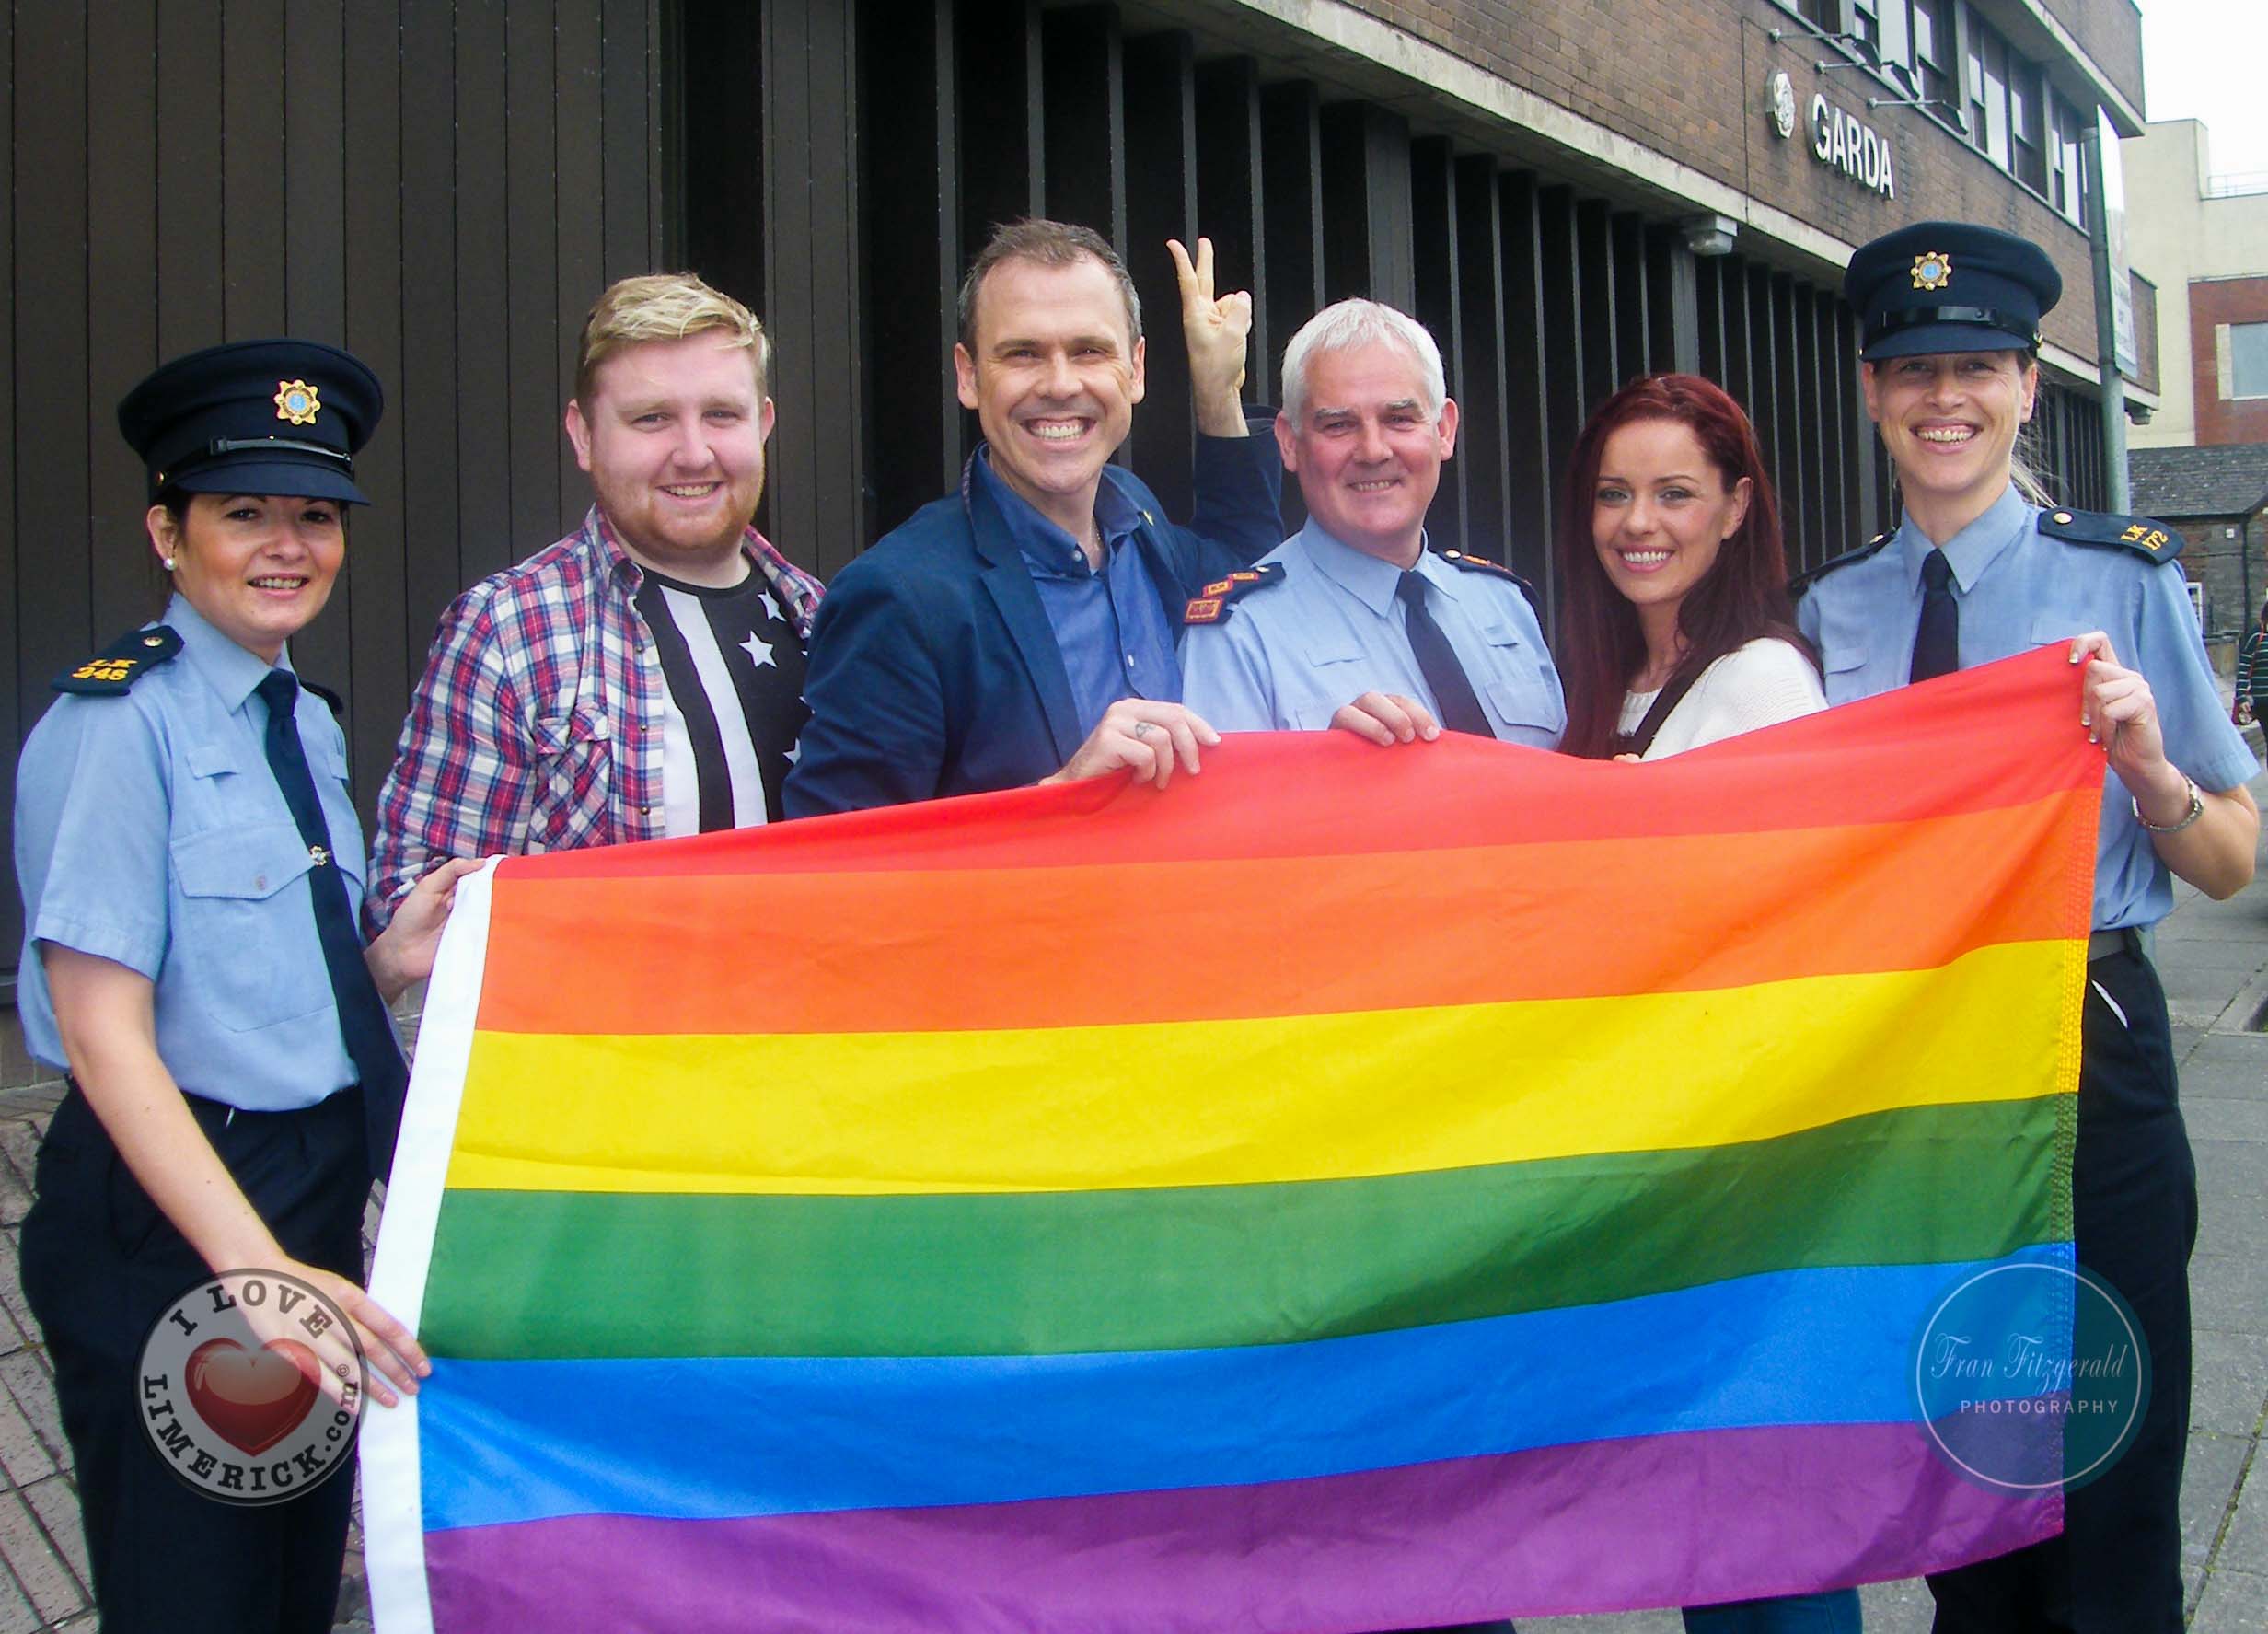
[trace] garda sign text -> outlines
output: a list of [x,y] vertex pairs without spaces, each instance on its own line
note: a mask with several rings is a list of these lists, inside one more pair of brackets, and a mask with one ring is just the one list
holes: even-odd
[[1836,168],[1854,181],[1885,198],[1895,199],[1892,143],[1852,115],[1830,104],[1822,94],[1814,94],[1810,110],[1811,147],[1817,160]]

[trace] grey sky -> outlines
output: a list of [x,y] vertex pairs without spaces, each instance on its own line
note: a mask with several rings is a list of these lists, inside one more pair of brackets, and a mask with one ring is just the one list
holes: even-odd
[[2268,62],[2268,5],[2260,0],[2141,0],[2146,110],[2152,121],[2195,117],[2209,126],[2212,169],[2215,174],[2256,172],[2268,184],[2268,97],[2262,93],[2262,68]]

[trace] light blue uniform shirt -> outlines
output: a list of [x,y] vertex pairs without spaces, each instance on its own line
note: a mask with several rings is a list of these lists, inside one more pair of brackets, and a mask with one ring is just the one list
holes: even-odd
[[[1402,570],[1339,541],[1313,521],[1262,560],[1283,568],[1282,578],[1238,595],[1220,623],[1185,628],[1181,654],[1185,703],[1217,730],[1325,729],[1338,708],[1373,690],[1419,700],[1439,717],[1439,704],[1424,679],[1406,633],[1406,609],[1395,595]],[[1567,724],[1562,690],[1533,609],[1515,581],[1498,573],[1464,570],[1422,548],[1416,569],[1428,583],[1427,606],[1474,686],[1497,738],[1547,748],[1556,747]]]
[[[122,697],[59,696],[25,743],[17,771],[15,857],[27,913],[17,1007],[31,1054],[67,1066],[36,943],[50,942],[118,962],[153,979],[157,1052],[183,1090],[248,1110],[287,1110],[315,1104],[358,1081],[342,1037],[314,919],[310,886],[340,888],[328,867],[311,879],[312,861],[265,758],[266,703],[254,690],[269,667],[175,597],[164,617],[184,643],[176,657],[143,673]],[[363,839],[347,788],[344,737],[325,701],[302,690],[294,713],[341,867],[359,908],[365,880]]]
[[[2151,562],[2125,550],[2074,544],[2038,533],[2039,512],[2012,489],[1945,546],[1959,607],[1959,665],[1969,668],[2099,629],[2107,633],[2122,664],[2143,672],[2152,690],[2169,759],[2206,791],[2224,791],[2247,782],[2261,769],[2219,700],[2178,562]],[[1830,706],[1878,694],[1907,683],[1923,597],[1920,569],[1933,544],[1908,517],[1892,541],[1868,559],[1834,569],[1814,581],[1798,608],[1798,624],[1821,653]],[[2134,814],[2129,792],[2106,768],[2098,847],[2093,920],[2096,929],[2146,927],[2171,909],[2170,876]]]

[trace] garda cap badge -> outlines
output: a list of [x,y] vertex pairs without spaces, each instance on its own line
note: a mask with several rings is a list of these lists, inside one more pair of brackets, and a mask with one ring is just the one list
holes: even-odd
[[317,388],[301,379],[278,381],[278,388],[273,400],[277,408],[277,418],[296,426],[315,423],[321,406]]
[[1936,291],[1950,284],[1951,269],[1950,257],[1942,251],[1929,251],[1915,256],[1911,272],[1912,288],[1926,291]]

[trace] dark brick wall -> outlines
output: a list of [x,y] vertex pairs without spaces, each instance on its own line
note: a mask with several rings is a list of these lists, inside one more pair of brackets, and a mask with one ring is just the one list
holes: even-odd
[[2206,598],[2206,635],[2215,641],[2232,641],[2251,626],[2263,593],[2268,593],[2268,561],[2260,554],[2263,539],[2268,539],[2268,516],[2167,516],[2160,518],[2179,528],[2187,541],[2181,560],[2188,578],[2204,585]]
[[2268,277],[2193,280],[2189,286],[2193,388],[2197,446],[2268,442],[2268,399],[2226,400],[2220,395],[2215,329],[2219,325],[2268,322]]
[[[1855,67],[1822,75],[1812,65],[1828,47],[1793,34],[1776,44],[1765,31],[1794,26],[1790,13],[1766,0],[1699,5],[1682,0],[1354,0],[1361,9],[1771,205],[1856,244],[1917,219],[1961,219],[2015,231],[2046,247],[2064,274],[2066,295],[2045,324],[2046,338],[2090,359],[2096,352],[2091,276],[2086,236],[1922,109],[1866,109],[1867,97],[1892,95],[1883,82]],[[1805,116],[1815,90],[1894,143],[1895,200],[1882,199],[1813,157]],[[1789,74],[1800,113],[1795,135],[1780,140],[1763,110],[1763,87],[1774,69]],[[2057,13],[2127,10],[2126,28],[2139,34],[2125,0],[2059,0]]]

